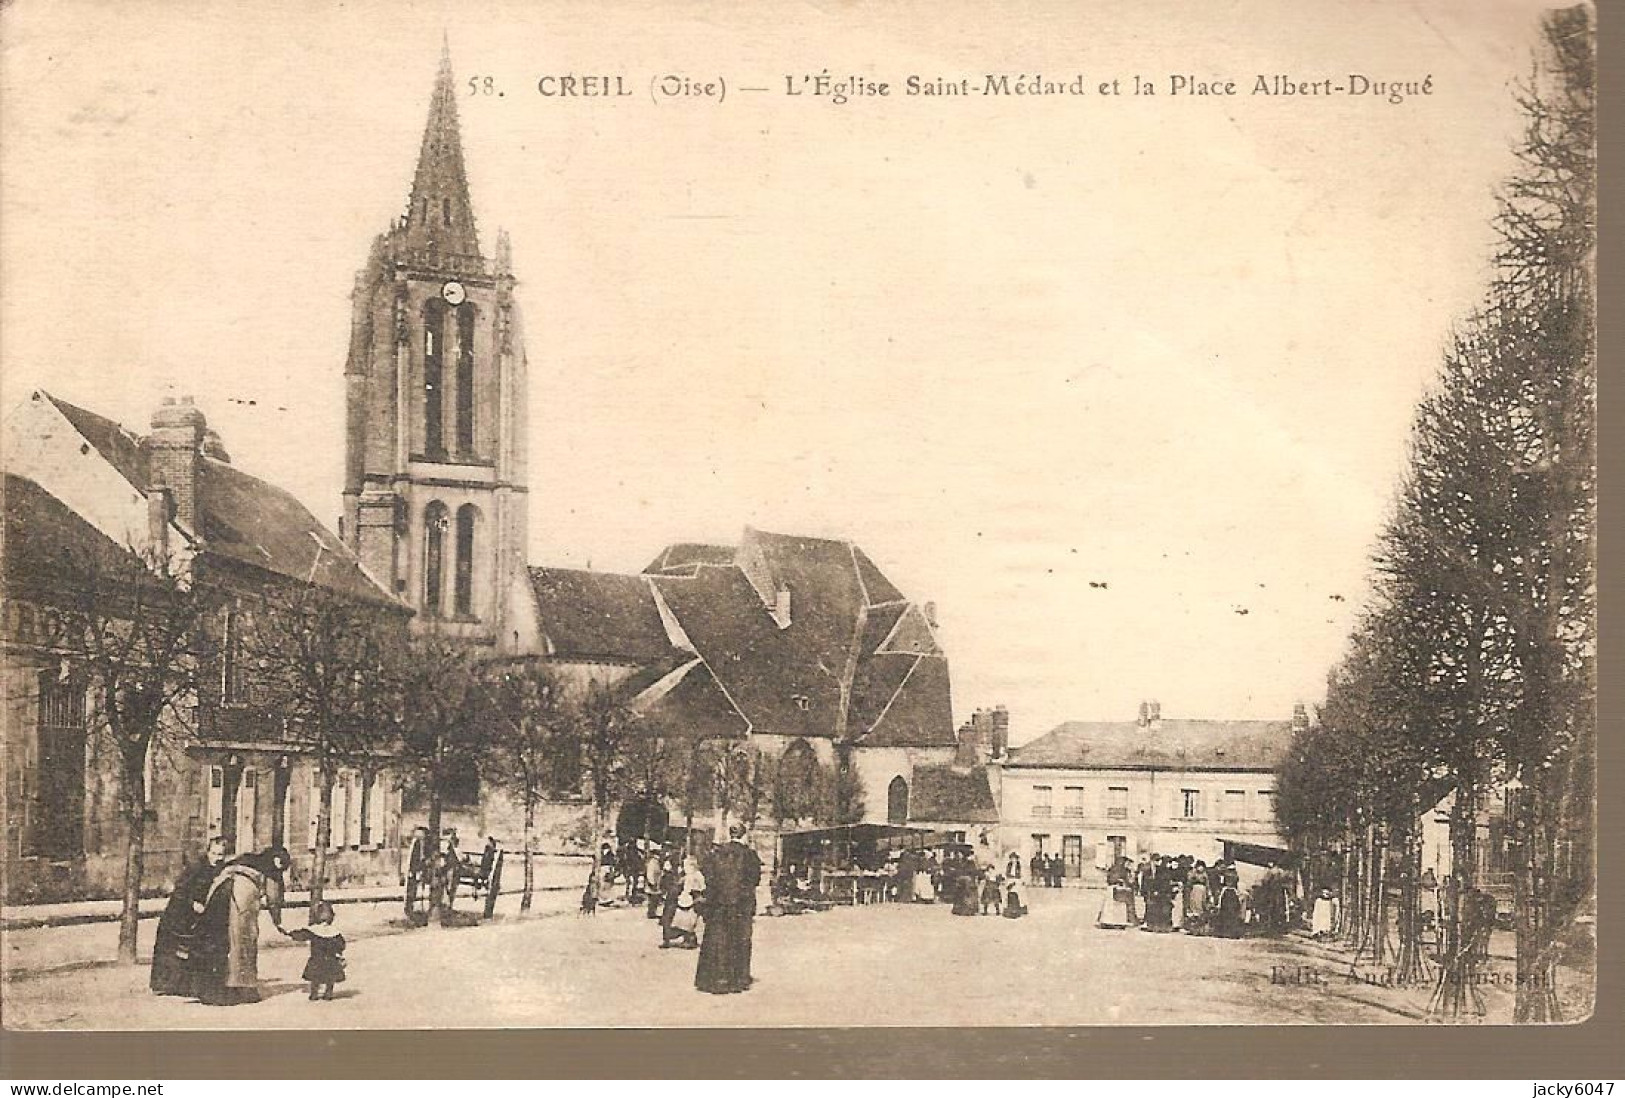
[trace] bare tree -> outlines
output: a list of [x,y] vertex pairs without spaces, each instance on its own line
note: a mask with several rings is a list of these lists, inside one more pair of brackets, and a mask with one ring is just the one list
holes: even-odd
[[310,893],[312,918],[324,894],[332,829],[332,788],[340,767],[351,762],[371,763],[388,754],[395,735],[396,711],[387,685],[390,650],[399,645],[405,622],[390,610],[348,597],[316,584],[290,585],[270,589],[245,612],[244,654],[267,698],[284,714],[285,739],[305,749],[317,770],[319,787]]
[[[439,842],[447,793],[453,785],[479,772],[490,742],[490,700],[468,647],[442,637],[417,637],[390,648],[380,689],[389,696],[395,734],[393,748],[407,775],[428,798],[428,830],[432,842]],[[431,873],[428,909],[443,915],[449,874],[457,867],[440,863],[437,855],[437,872]]]
[[166,741],[185,739],[195,732],[190,711],[199,678],[201,627],[215,600],[211,590],[194,582],[191,569],[164,553],[119,548],[108,542],[69,547],[41,578],[38,590],[17,593],[47,607],[40,648],[66,661],[87,690],[89,723],[110,743],[118,763],[120,813],[125,824],[125,852],[118,949],[119,962],[133,965],[136,959],[140,892],[144,872],[148,790],[146,784],[148,761]]
[[[517,798],[523,814],[524,880],[520,911],[531,909],[534,889],[533,836],[537,809],[553,794],[577,784],[573,730],[578,717],[558,676],[544,664],[529,660],[487,664],[482,670],[482,682],[489,714],[488,779]],[[571,765],[561,770],[560,757],[570,755]]]

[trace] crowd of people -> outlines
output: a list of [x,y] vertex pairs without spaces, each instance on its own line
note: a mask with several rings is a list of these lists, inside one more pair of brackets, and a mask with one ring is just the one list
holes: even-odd
[[1173,856],[1147,853],[1135,864],[1126,856],[1119,856],[1106,873],[1106,890],[1097,917],[1097,926],[1115,929],[1134,927],[1153,933],[1182,933],[1232,938],[1248,935],[1278,935],[1286,933],[1300,915],[1294,877],[1282,869],[1270,867],[1255,885],[1244,893],[1235,863],[1222,858],[1211,864],[1188,855]]

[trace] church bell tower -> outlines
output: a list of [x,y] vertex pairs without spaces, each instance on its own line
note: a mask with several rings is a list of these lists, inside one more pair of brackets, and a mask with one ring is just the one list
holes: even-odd
[[465,171],[450,56],[442,55],[408,204],[402,216],[375,240],[370,257],[355,282],[350,346],[346,368],[347,440],[344,491],[345,539],[371,573],[416,609],[415,628],[506,649],[515,641],[511,601],[523,577],[528,530],[526,474],[526,365],[507,236],[500,232],[489,260],[481,249]]

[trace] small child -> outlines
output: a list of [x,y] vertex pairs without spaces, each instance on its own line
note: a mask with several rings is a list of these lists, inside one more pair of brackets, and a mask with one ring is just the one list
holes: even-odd
[[324,901],[316,906],[312,925],[291,931],[288,936],[297,941],[307,941],[310,945],[310,955],[301,977],[309,983],[309,997],[311,1001],[332,999],[334,986],[346,978],[344,951],[346,941],[333,925],[336,916],[333,904]]

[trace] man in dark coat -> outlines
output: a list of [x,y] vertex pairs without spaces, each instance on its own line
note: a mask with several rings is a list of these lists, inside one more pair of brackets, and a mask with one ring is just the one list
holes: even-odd
[[713,849],[701,866],[705,880],[704,901],[704,928],[695,979],[696,989],[713,994],[743,993],[752,984],[751,957],[753,922],[756,906],[756,890],[761,878],[762,865],[758,855],[745,844],[746,829],[742,823],[729,826],[730,841]]

